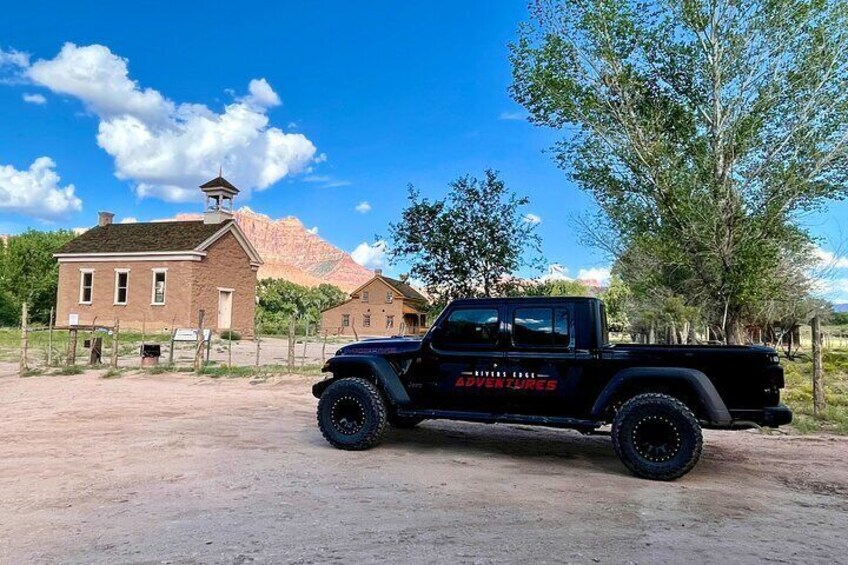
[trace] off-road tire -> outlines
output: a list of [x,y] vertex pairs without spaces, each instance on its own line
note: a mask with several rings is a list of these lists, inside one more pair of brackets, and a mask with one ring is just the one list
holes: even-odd
[[387,412],[385,403],[379,389],[371,382],[362,378],[353,377],[340,379],[332,383],[325,389],[319,400],[317,414],[318,425],[325,439],[336,448],[347,450],[364,450],[373,447],[379,443],[383,435],[387,421]]
[[393,427],[403,429],[410,429],[415,427],[422,422],[424,418],[412,416],[401,416],[392,411],[389,411],[388,416],[388,423]]
[[640,477],[655,480],[674,480],[688,473],[699,460],[703,446],[702,432],[698,421],[687,405],[675,398],[665,394],[652,393],[637,395],[626,401],[617,412],[613,421],[611,437],[615,453],[630,471]]

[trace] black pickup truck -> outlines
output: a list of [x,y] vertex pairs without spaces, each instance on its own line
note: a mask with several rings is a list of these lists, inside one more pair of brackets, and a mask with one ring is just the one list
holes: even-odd
[[325,438],[338,449],[364,450],[378,444],[386,424],[409,428],[429,418],[491,423],[509,423],[574,429],[589,434],[610,423],[614,451],[631,472],[646,479],[671,480],[686,474],[698,461],[702,448],[702,428],[739,429],[760,426],[776,427],[791,422],[792,412],[780,402],[780,390],[784,385],[783,371],[774,349],[758,346],[674,346],[609,344],[604,304],[595,298],[510,298],[456,300],[446,308],[423,339],[397,338],[361,341],[343,347],[322,368],[333,376],[314,384],[313,393],[318,399],[318,424]]

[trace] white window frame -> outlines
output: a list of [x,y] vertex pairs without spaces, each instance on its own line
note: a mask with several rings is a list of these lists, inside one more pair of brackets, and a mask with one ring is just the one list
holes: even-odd
[[342,319],[341,321],[342,327],[350,327],[351,323],[351,315],[349,314],[342,314]]
[[[152,268],[151,303],[152,306],[162,306],[166,304],[167,298],[167,274],[168,268]],[[156,302],[156,274],[165,274],[164,280],[163,297],[162,302]]]
[[363,327],[367,327],[370,328],[371,326],[371,314],[363,314]]
[[368,303],[370,298],[369,291],[363,291],[361,294],[361,302],[364,303]]
[[[93,295],[94,279],[95,269],[85,268],[81,268],[80,271],[79,299],[78,304],[88,305],[92,304],[93,300]],[[90,294],[88,302],[83,300],[84,292],[84,279],[87,274],[91,275]]]
[[386,303],[388,304],[392,304],[394,300],[394,295],[392,291],[388,291],[386,295]]
[[394,328],[394,320],[395,316],[393,315],[387,315],[386,318],[386,329]]
[[[129,297],[129,274],[132,269],[126,268],[114,268],[115,275],[114,284],[114,298],[113,305],[127,305]],[[126,274],[125,301],[121,303],[118,299],[119,293],[119,274]]]

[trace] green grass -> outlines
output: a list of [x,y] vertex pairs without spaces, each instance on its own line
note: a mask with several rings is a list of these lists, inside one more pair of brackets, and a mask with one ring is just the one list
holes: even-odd
[[848,350],[824,351],[823,359],[825,394],[828,409],[819,417],[814,416],[812,397],[812,360],[807,356],[793,360],[781,360],[785,370],[786,387],[782,395],[783,401],[793,410],[795,417],[792,425],[800,433],[828,432],[848,435]]
[[[290,374],[286,365],[268,365],[257,367],[252,366],[244,367],[228,367],[225,365],[210,364],[203,367],[200,374],[216,378],[220,377],[233,378],[243,378],[247,377],[260,378],[268,378],[284,374]],[[303,367],[297,365],[292,373],[293,374],[308,376],[321,375],[321,365],[307,365]]]
[[85,367],[78,365],[74,365],[70,366],[64,366],[59,368],[55,370],[52,374],[57,375],[62,375],[66,376],[71,375],[78,375],[84,373],[86,369]]

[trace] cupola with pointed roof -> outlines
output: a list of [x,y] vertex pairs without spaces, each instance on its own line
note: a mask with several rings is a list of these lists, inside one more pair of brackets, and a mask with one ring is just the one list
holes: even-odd
[[217,177],[201,185],[200,188],[206,196],[204,216],[203,217],[205,224],[219,224],[224,222],[233,218],[233,200],[240,191],[219,173]]

